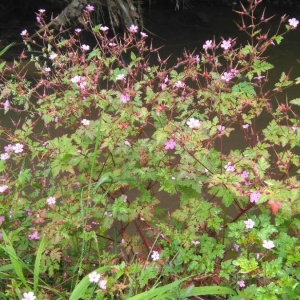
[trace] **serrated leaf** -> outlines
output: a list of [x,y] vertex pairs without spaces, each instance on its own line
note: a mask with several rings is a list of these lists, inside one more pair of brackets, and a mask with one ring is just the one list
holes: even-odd
[[296,98],[290,101],[288,102],[294,105],[300,105],[300,98]]

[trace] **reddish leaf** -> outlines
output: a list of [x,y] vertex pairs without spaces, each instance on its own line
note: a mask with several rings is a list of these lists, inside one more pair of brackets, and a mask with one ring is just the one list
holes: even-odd
[[272,214],[276,215],[276,214],[280,208],[282,204],[280,204],[282,203],[278,201],[274,201],[272,200],[267,203],[269,204]]

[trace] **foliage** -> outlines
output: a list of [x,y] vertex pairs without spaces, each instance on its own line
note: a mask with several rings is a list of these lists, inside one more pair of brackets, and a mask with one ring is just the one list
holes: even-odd
[[[11,68],[4,63],[1,70],[1,94],[3,111],[11,122],[1,124],[1,138],[5,146],[1,155],[0,218],[3,242],[0,248],[0,294],[2,299],[34,299],[32,292],[40,299],[183,299],[203,295],[233,299],[299,299],[299,211],[299,155],[300,135],[298,110],[299,98],[285,103],[273,103],[283,90],[300,83],[300,78],[292,79],[283,72],[273,90],[264,86],[273,67],[263,56],[269,47],[281,42],[285,33],[298,27],[294,20],[283,16],[275,35],[271,36],[262,29],[270,18],[256,15],[259,1],[252,1],[247,8],[241,6],[239,27],[247,34],[249,40],[245,46],[236,47],[238,39],[207,40],[200,55],[185,52],[175,66],[170,66],[147,41],[147,36],[132,25],[122,37],[110,37],[108,28],[100,25],[93,26],[90,19],[92,7],[87,7],[83,12],[84,29],[54,31],[44,26],[45,11],[39,10],[38,19],[43,30],[34,41],[25,29],[21,34],[28,49],[40,45],[43,55],[30,57],[38,72],[33,80],[20,73],[18,67],[26,57],[24,52]],[[178,201],[178,209],[169,213],[164,211],[161,204]],[[86,45],[82,42],[83,31],[89,32],[95,39],[94,44]],[[266,125],[258,131],[256,124],[263,118]],[[236,138],[242,142],[236,148],[233,142]]]

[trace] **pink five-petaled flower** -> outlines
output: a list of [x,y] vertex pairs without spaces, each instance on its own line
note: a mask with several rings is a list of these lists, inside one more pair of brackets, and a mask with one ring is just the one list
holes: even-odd
[[151,257],[153,261],[155,261],[159,260],[160,256],[159,257],[159,252],[157,251],[152,251],[152,253]]
[[275,245],[273,241],[269,240],[264,240],[263,243],[263,247],[269,250],[275,247]]
[[24,293],[23,296],[24,297],[20,300],[35,300],[36,298],[36,297],[33,292],[27,292],[29,293]]
[[219,125],[218,124],[217,129],[220,133],[221,132],[225,130],[227,128],[225,126]]
[[250,194],[250,202],[253,203],[257,203],[260,197],[261,197],[261,193],[259,192],[254,192]]
[[28,238],[31,240],[38,240],[41,238],[38,236],[38,232],[36,229],[33,233],[28,235]]
[[176,142],[172,139],[171,139],[165,142],[165,148],[166,150],[170,149],[174,149],[176,145]]
[[221,48],[225,49],[223,50],[228,50],[231,46],[231,42],[229,39],[228,41],[224,40],[223,41],[221,44]]
[[129,29],[130,32],[133,33],[137,33],[138,31],[138,26],[137,26],[133,24],[132,24]]
[[101,274],[99,274],[95,271],[94,271],[88,275],[89,277],[89,281],[92,283],[98,283],[101,277]]
[[224,167],[225,171],[228,172],[234,172],[235,170],[235,165],[230,162],[228,162]]
[[227,82],[229,82],[233,77],[231,72],[224,72],[222,76],[221,74],[221,79]]
[[203,50],[204,48],[205,50],[213,48],[213,41],[211,40],[207,40],[203,46]]
[[6,146],[4,146],[4,148],[5,152],[9,152],[13,150],[12,148],[14,147],[10,144]]
[[293,18],[292,18],[288,20],[289,24],[291,27],[292,28],[294,29],[295,28],[298,26],[299,22],[297,19]]
[[85,126],[86,126],[90,124],[90,120],[84,119],[80,122]]
[[200,126],[200,121],[194,118],[189,119],[187,122],[186,122],[188,126],[192,129],[199,128]]
[[125,104],[129,102],[130,101],[130,97],[126,94],[121,94],[120,97],[120,101],[124,103]]
[[56,198],[52,196],[50,197],[46,200],[46,201],[48,205],[55,205],[56,201]]
[[10,105],[10,103],[8,99],[7,98],[3,105],[5,111],[7,111],[9,109]]
[[244,280],[239,280],[241,281],[237,281],[237,283],[241,289],[242,288],[246,286],[246,285]]
[[249,172],[245,171],[243,171],[240,175],[243,179],[247,179],[249,176]]
[[99,286],[102,290],[106,290],[107,280],[105,279],[101,280],[100,280],[98,284]]
[[25,28],[21,33],[20,35],[23,36],[27,36],[28,34],[27,30]]
[[83,44],[81,47],[81,48],[83,51],[87,51],[90,50],[90,46],[88,45]]
[[89,4],[85,7],[88,12],[94,11],[95,8],[93,8],[95,7]]
[[13,152],[14,150],[14,153],[19,153],[23,152],[23,145],[19,143],[18,143],[13,146],[12,147]]
[[252,229],[254,227],[255,223],[252,219],[247,219],[249,220],[245,220],[244,222],[247,229]]

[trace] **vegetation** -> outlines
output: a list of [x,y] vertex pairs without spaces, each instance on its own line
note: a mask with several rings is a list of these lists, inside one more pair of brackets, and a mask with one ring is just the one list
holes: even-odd
[[[1,123],[0,132],[4,145],[0,158],[0,223],[2,232],[0,250],[0,299],[182,299],[210,295],[217,299],[300,299],[299,212],[299,155],[300,137],[299,98],[276,104],[276,97],[287,88],[300,83],[300,78],[291,79],[284,72],[272,89],[265,86],[273,66],[264,57],[266,50],[281,43],[286,33],[297,28],[299,21],[282,15],[274,35],[266,26],[270,18],[264,10],[262,16],[256,13],[260,0],[254,0],[237,12],[242,20],[236,24],[247,34],[248,42],[238,47],[239,41],[232,37],[206,41],[201,53],[184,53],[175,66],[170,66],[149,43],[147,34],[140,32],[136,25],[131,25],[123,38],[116,36],[110,39],[108,26],[92,24],[91,17],[94,7],[87,4],[83,14],[84,28],[56,32],[45,26],[45,10],[38,11],[38,20],[43,31],[33,40],[26,29],[21,34],[28,49],[40,45],[43,55],[31,57],[39,73],[32,81],[18,68],[26,58],[24,52],[12,66],[1,63],[1,97],[3,111],[11,122]],[[95,38],[95,46],[83,44],[80,39],[83,31],[89,31]],[[178,208],[171,214],[162,209],[161,202],[178,201]],[[263,129],[256,128],[262,117],[267,124]],[[234,139],[241,139],[241,144],[234,148]],[[225,145],[230,145],[230,152],[226,151]],[[130,224],[135,230],[126,230]]]

